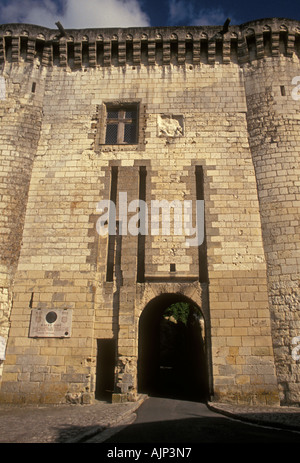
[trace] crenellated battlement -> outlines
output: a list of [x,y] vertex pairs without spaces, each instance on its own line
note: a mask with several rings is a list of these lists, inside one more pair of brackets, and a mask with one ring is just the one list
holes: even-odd
[[300,22],[288,19],[271,18],[252,21],[241,25],[229,26],[227,31],[221,26],[215,26],[144,28],[129,28],[123,29],[115,28],[103,29],[57,30],[33,25],[19,24],[5,24],[0,26],[0,63],[37,62],[43,66],[58,66],[79,69],[83,67],[102,67],[132,65],[182,65],[186,64],[195,65],[202,63],[212,65],[216,63],[227,64],[233,62],[241,65],[267,57],[274,57],[280,55],[291,57],[295,56],[300,60]]

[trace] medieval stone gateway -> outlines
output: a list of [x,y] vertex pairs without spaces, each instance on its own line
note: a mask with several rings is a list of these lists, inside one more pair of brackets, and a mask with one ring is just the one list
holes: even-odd
[[[150,301],[142,312],[139,322],[139,339],[138,362],[138,391],[148,394],[178,398],[201,400],[207,400],[212,390],[209,386],[211,375],[209,375],[208,365],[211,365],[210,350],[206,340],[210,338],[207,332],[206,321],[200,308],[190,300],[179,294],[174,293],[168,294],[164,293]],[[188,312],[185,320],[182,316],[175,319],[171,309],[166,315],[166,309],[172,308],[175,304],[181,304]]]
[[[59,30],[24,24],[0,25],[0,166],[0,401],[6,403],[88,403],[104,397],[114,401],[135,401],[140,392],[227,402],[255,404],[299,404],[299,368],[300,320],[299,287],[300,199],[299,195],[300,95],[300,22],[273,18],[232,26],[226,31],[221,26],[112,29]],[[183,322],[169,311],[176,304],[186,310]],[[166,209],[153,214],[153,205],[166,204]]]

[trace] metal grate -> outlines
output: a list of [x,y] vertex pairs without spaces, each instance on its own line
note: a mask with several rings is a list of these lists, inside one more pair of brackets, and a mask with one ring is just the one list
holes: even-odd
[[136,141],[136,123],[134,122],[130,124],[125,124],[124,137],[124,142],[130,144],[134,144]]
[[125,119],[136,119],[136,110],[126,110],[125,115]]
[[119,110],[108,110],[107,113],[107,118],[110,119],[118,119],[119,112],[117,111]]
[[105,143],[108,144],[117,144],[118,140],[118,124],[107,124],[106,135],[106,139]]

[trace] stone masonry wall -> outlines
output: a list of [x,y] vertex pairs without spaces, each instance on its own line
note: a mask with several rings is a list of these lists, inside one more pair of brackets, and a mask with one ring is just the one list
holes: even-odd
[[[9,84],[16,72],[25,86],[29,59],[40,78],[36,83],[36,92],[43,88],[41,128],[35,123],[38,142],[36,150],[29,146],[33,161],[20,255],[13,283],[13,307],[0,393],[1,402],[61,403],[67,400],[84,403],[94,399],[97,380],[97,339],[114,339],[116,343],[115,393],[123,399],[135,400],[137,389],[138,326],[142,310],[158,292],[179,293],[195,301],[203,311],[210,345],[208,356],[211,374],[210,396],[216,400],[268,404],[279,403],[277,380],[280,376],[279,364],[274,361],[273,345],[277,348],[278,311],[272,311],[272,327],[268,298],[277,284],[266,265],[268,228],[262,200],[257,157],[261,152],[256,147],[257,113],[251,109],[257,100],[257,84],[264,65],[248,66],[253,43],[246,26],[235,27],[226,34],[217,28],[70,31],[68,39],[48,29],[33,27],[31,31],[13,31],[13,24],[3,35],[3,48],[6,52],[3,71]],[[197,198],[197,171],[200,167],[203,174],[203,198],[205,202],[205,248],[186,248],[182,236],[147,235],[142,245],[137,235],[116,236],[114,240],[98,235],[99,201],[126,191],[130,201],[139,197],[142,183],[148,207],[154,199],[171,201]],[[105,103],[117,101],[139,103],[139,143],[134,145],[105,146],[102,136],[105,125]],[[65,337],[29,336],[33,312],[44,310],[65,310],[72,315],[72,332]],[[261,53],[261,22],[251,24],[256,30],[257,54]],[[270,121],[269,115],[263,113],[266,131]],[[275,67],[279,59],[276,55],[268,61]],[[298,63],[295,47],[291,59]],[[271,26],[277,29],[280,23],[275,19]],[[295,26],[292,22],[290,28],[296,38]],[[18,43],[14,38],[18,32],[21,38]],[[203,287],[208,293],[203,300]],[[141,181],[141,172],[147,173]]]
[[[1,123],[0,133],[1,143],[1,161],[0,184],[1,209],[0,218],[1,239],[0,244],[0,336],[7,340],[9,328],[9,319],[12,301],[12,287],[20,253],[27,201],[28,192],[34,158],[38,143],[42,118],[42,106],[44,91],[44,84],[45,70],[34,69],[28,65],[23,67],[7,66],[2,75],[2,98],[0,111]],[[0,379],[2,369],[0,364]],[[35,87],[37,81],[40,83]]]
[[276,361],[277,375],[282,403],[297,403],[299,395],[299,362],[292,358],[293,339],[299,335],[300,324],[299,315],[300,301],[299,296],[299,266],[300,262],[299,247],[299,219],[300,215],[299,190],[299,146],[300,136],[299,101],[292,97],[293,88],[292,81],[299,73],[299,61],[282,58],[275,63],[270,57],[266,59],[263,66],[255,62],[245,70],[245,76],[248,112],[248,121],[251,149],[256,173],[261,214],[263,237],[268,270],[269,295],[272,323],[273,342]]

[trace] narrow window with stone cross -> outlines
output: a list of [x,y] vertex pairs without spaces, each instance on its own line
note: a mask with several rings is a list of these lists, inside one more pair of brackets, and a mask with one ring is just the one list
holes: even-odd
[[107,105],[106,129],[105,144],[113,145],[118,144],[137,144],[137,140],[138,110],[138,105],[123,105],[119,106],[115,105]]

